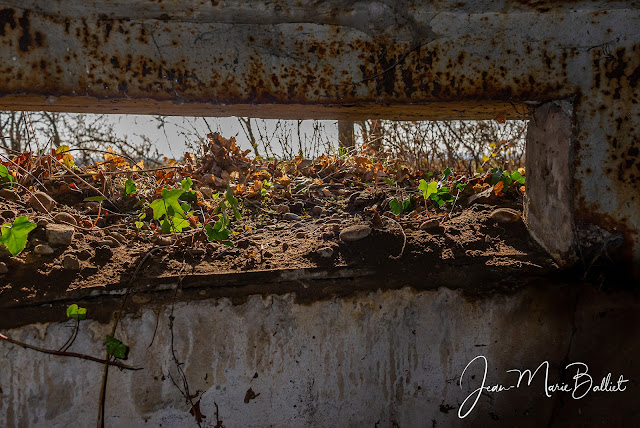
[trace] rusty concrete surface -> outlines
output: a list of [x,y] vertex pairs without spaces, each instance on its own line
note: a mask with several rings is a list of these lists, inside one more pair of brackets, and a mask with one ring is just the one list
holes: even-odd
[[[292,295],[253,297],[240,306],[226,299],[182,302],[157,308],[147,307],[136,316],[126,316],[116,335],[131,347],[127,363],[145,368],[135,372],[110,370],[106,403],[106,426],[121,427],[165,426],[176,427],[197,426],[189,405],[176,386],[185,387],[176,365],[179,360],[191,395],[196,393],[205,426],[216,426],[216,410],[225,427],[292,426],[435,426],[440,427],[463,426],[631,426],[639,417],[640,369],[636,358],[640,302],[637,295],[627,292],[605,293],[592,287],[545,283],[523,289],[512,295],[467,299],[459,292],[443,288],[436,291],[395,290],[304,305],[295,304]],[[102,366],[94,362],[46,355],[1,342],[2,368],[0,372],[0,426],[8,427],[92,426],[96,421]],[[567,391],[544,395],[544,367],[530,385],[499,393],[485,392],[465,419],[458,417],[470,408],[461,404],[481,383],[483,370],[479,360],[471,365],[459,385],[464,368],[477,356],[487,357],[487,385],[512,385],[518,378],[507,369],[534,370],[545,361],[549,362],[548,385],[567,383],[574,387],[573,368],[563,373],[565,365],[579,361],[587,365],[595,387],[610,372],[613,385],[622,374],[626,380],[624,392],[589,392],[583,399],[573,399]],[[72,322],[31,325],[2,332],[15,339],[57,350],[72,332]],[[104,338],[111,326],[89,320],[81,322],[80,331],[70,351],[102,356]],[[174,316],[173,337],[169,325],[169,317]]]
[[640,174],[640,111],[638,82],[640,78],[640,1],[567,0],[559,1],[514,0],[437,1],[385,0],[371,2],[327,0],[309,4],[296,0],[258,1],[198,1],[186,5],[175,0],[85,1],[1,0],[0,9],[0,108],[133,113],[236,115],[293,118],[305,117],[347,119],[375,117],[414,119],[488,118],[499,113],[513,118],[529,113],[521,103],[565,99],[574,100],[573,145],[568,169],[573,171],[573,217],[576,222],[593,223],[626,238],[620,257],[640,267],[640,200],[638,189]]

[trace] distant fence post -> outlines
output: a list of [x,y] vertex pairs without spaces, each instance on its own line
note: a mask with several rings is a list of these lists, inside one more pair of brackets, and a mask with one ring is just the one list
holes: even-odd
[[339,147],[342,148],[346,148],[350,149],[355,147],[354,138],[354,121],[350,120],[339,120],[338,123]]

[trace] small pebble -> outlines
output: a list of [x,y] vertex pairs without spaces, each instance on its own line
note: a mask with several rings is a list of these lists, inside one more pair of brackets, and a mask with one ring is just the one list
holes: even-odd
[[54,208],[56,203],[54,199],[47,194],[43,192],[36,192],[29,198],[29,203],[34,210],[44,213],[50,212]]
[[76,220],[71,214],[64,212],[59,212],[61,213],[57,213],[54,217],[54,221],[57,223],[61,224],[65,223],[74,226],[78,225]]
[[112,232],[111,231],[110,236],[116,240],[121,244],[125,244],[126,243],[126,239],[123,235],[118,232]]
[[172,245],[173,241],[169,236],[157,236],[155,240],[155,244],[159,246],[165,246]]
[[300,231],[296,233],[295,237],[298,239],[306,239],[307,237],[307,233],[303,231]]
[[301,219],[302,218],[298,215],[290,212],[285,214],[284,214],[283,218],[286,220],[293,221],[300,221]]
[[433,218],[425,221],[420,224],[419,229],[422,230],[426,230],[438,228],[440,227],[440,224],[438,219]]
[[507,208],[499,208],[490,213],[490,218],[498,222],[502,223],[515,222],[520,221],[521,217],[519,212],[515,210]]
[[360,240],[368,236],[371,232],[371,228],[366,225],[354,225],[348,227],[344,229],[340,232],[340,239],[345,242],[352,242]]
[[314,206],[311,211],[314,216],[320,216],[324,214],[324,210],[322,207],[318,206]]
[[73,238],[74,230],[75,229],[71,226],[59,224],[51,223],[46,225],[46,234],[48,242],[52,245],[56,245],[67,246],[71,244]]
[[20,199],[18,194],[14,191],[9,189],[0,189],[0,197],[4,198],[6,200],[12,201],[16,201]]
[[8,274],[9,270],[7,266],[6,263],[2,262],[0,262],[0,275]]
[[193,249],[188,249],[187,251],[191,256],[196,257],[204,256],[206,254],[206,250],[202,248],[191,248]]
[[80,270],[80,265],[79,261],[75,255],[69,255],[69,254],[64,257],[63,262],[63,268],[67,270],[70,270],[75,271]]
[[334,252],[332,248],[330,247],[324,247],[319,249],[315,252],[321,257],[326,258],[330,258],[333,256]]
[[33,252],[38,255],[50,255],[54,253],[54,251],[52,247],[47,244],[39,244],[34,247],[34,248]]
[[121,245],[118,241],[111,237],[108,237],[104,239],[99,241],[98,241],[96,245],[99,246],[107,246],[113,248],[119,247]]

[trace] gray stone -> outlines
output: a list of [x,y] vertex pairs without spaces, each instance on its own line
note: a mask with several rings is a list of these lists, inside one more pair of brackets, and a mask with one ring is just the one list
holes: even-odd
[[70,270],[75,271],[80,270],[80,265],[79,261],[75,255],[71,255],[69,254],[64,256],[63,263],[63,268],[67,270]]
[[295,221],[300,221],[301,219],[301,217],[299,215],[289,212],[285,214],[284,214],[283,218],[284,220]]
[[46,244],[39,244],[34,247],[33,253],[39,255],[50,255],[54,253],[53,249],[50,245]]
[[325,247],[318,249],[316,252],[320,257],[325,258],[329,258],[333,257],[334,251],[331,247]]
[[440,223],[438,219],[434,218],[425,221],[420,224],[419,229],[422,230],[428,230],[435,229],[440,227]]
[[119,247],[121,244],[115,239],[111,237],[108,237],[98,242],[98,245],[101,246],[105,245],[109,247],[114,248]]
[[74,226],[78,225],[76,220],[71,214],[64,212],[59,212],[61,213],[57,213],[54,217],[54,221],[57,223],[62,224],[68,224]]
[[110,237],[114,239],[120,243],[120,244],[124,244],[127,242],[126,238],[120,233],[115,231],[110,233]]
[[30,206],[37,211],[44,213],[48,213],[55,207],[56,203],[54,199],[47,194],[43,192],[36,192],[30,197],[29,202]]
[[515,210],[507,208],[499,208],[490,213],[490,218],[498,222],[503,223],[515,222],[520,221],[521,217],[519,212]]
[[18,201],[20,198],[18,194],[14,191],[10,189],[0,189],[0,197],[4,198],[5,200],[14,201]]
[[345,242],[352,242],[360,240],[368,236],[371,232],[371,228],[366,225],[354,225],[348,227],[344,229],[340,232],[340,239]]
[[46,234],[49,244],[54,245],[67,246],[71,244],[73,238],[74,230],[73,226],[51,223],[46,225]]

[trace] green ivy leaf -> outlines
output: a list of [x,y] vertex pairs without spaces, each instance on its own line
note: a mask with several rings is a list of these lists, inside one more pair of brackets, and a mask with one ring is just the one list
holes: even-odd
[[511,173],[511,179],[517,182],[522,185],[523,184],[525,184],[525,177],[521,175],[522,174],[518,171],[515,171]]
[[403,209],[402,204],[396,199],[392,199],[389,203],[390,208],[393,214],[398,215],[402,214]]
[[443,176],[442,180],[444,181],[451,175],[452,171],[450,168],[446,168],[443,172]]
[[181,181],[181,185],[182,189],[184,189],[185,192],[188,192],[192,186],[193,182],[191,178],[189,176]]
[[16,181],[15,179],[9,172],[5,165],[0,164],[0,184],[9,182],[11,186]]
[[167,190],[166,188],[161,191],[161,199],[154,200],[150,205],[153,211],[153,218],[158,221],[162,216],[167,215],[167,210],[170,206],[174,211],[174,215],[178,216],[185,217],[185,213],[182,209],[178,200],[184,189]]
[[222,242],[223,244],[233,246],[233,244],[229,241],[229,237],[231,233],[226,227],[225,221],[221,218],[212,226],[209,224],[205,225],[204,229],[207,234],[208,241],[212,241],[214,240]]
[[26,245],[28,234],[37,227],[37,225],[29,221],[27,216],[20,216],[11,224],[7,223],[1,226],[0,244],[4,244],[14,257],[18,254],[23,251]]
[[116,358],[123,359],[127,359],[127,356],[129,348],[124,344],[120,341],[109,335],[107,335],[105,341],[109,355],[110,355]]
[[126,180],[125,185],[125,196],[129,196],[135,194],[137,190],[137,188],[135,182],[130,178]]
[[67,317],[70,318],[74,319],[78,321],[86,319],[86,317],[87,309],[85,308],[80,307],[79,308],[77,304],[72,304],[67,308],[66,313]]

